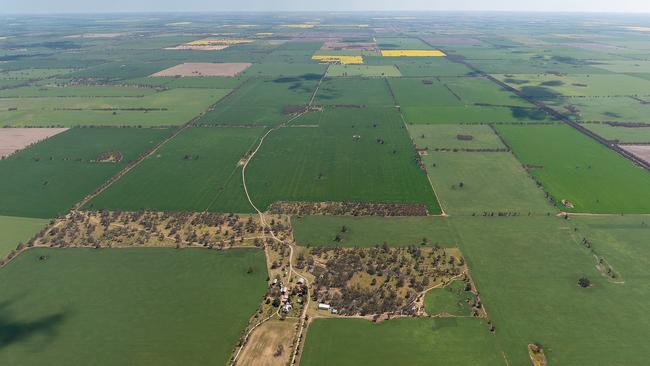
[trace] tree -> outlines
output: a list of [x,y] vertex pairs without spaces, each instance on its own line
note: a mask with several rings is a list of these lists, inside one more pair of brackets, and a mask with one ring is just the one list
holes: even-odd
[[591,286],[591,283],[589,279],[585,277],[583,277],[578,280],[578,285],[583,288],[587,288],[587,287]]
[[275,354],[274,352],[274,357],[278,357],[282,355],[284,351],[284,346],[281,344],[279,344],[276,349]]
[[247,270],[247,274],[249,274],[253,273],[254,270],[253,270],[252,266],[249,266]]

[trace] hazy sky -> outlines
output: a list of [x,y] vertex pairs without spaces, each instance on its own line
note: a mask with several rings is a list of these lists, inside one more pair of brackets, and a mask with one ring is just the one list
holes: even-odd
[[307,11],[332,10],[500,10],[523,11],[574,11],[619,12],[650,12],[650,0],[644,0],[468,0],[325,0],[319,1],[307,0],[144,0],[0,0],[0,13],[28,13],[79,12],[83,13],[94,12],[195,11],[261,11],[284,10]]

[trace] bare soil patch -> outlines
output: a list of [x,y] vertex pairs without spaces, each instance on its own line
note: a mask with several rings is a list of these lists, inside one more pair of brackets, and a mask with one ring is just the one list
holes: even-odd
[[297,322],[295,319],[291,319],[281,320],[273,319],[262,324],[252,333],[243,350],[237,362],[238,366],[249,365],[272,366],[282,366],[287,364],[291,355],[292,349],[291,347],[294,334],[296,332]]
[[636,157],[650,163],[650,145],[644,144],[641,144],[637,145],[619,145],[621,148],[636,156]]
[[200,77],[213,76],[232,77],[238,75],[246,69],[251,66],[251,63],[183,63],[158,72],[152,75],[154,77]]
[[12,154],[18,150],[25,148],[33,144],[65,131],[68,129],[66,128],[2,128],[0,131],[0,158],[3,158]]

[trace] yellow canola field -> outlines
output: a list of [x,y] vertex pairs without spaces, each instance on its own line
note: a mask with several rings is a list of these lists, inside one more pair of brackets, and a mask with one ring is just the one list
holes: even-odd
[[314,60],[325,63],[336,63],[346,65],[356,65],[365,63],[362,56],[350,56],[328,55],[316,55],[312,56],[313,61]]
[[191,45],[231,45],[251,43],[255,41],[252,40],[234,39],[200,39],[202,40],[197,40],[189,42],[188,44]]
[[442,57],[447,55],[444,52],[437,50],[381,50],[381,56],[392,57]]

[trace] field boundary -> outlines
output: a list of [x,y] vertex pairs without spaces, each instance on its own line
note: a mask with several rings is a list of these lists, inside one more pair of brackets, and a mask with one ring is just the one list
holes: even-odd
[[[407,132],[409,139],[411,140],[412,146],[415,146],[415,142],[412,137],[407,123],[403,115],[400,105],[399,105],[393,90],[387,78],[384,78],[390,93],[393,99],[394,104],[398,111],[403,125]],[[428,215],[431,216],[438,216],[445,217],[449,216],[446,212],[440,199],[430,178],[428,173],[425,168],[424,172],[426,177],[433,192],[441,212],[439,215]]]
[[240,88],[247,81],[234,88],[227,94],[211,105],[208,109],[204,111],[176,129],[170,136],[160,141],[136,159],[132,161],[116,174],[106,181],[93,192],[86,196],[80,201],[75,204],[71,209],[72,211],[79,210],[93,199],[105,191],[113,184],[120,179],[147,158],[153,155],[157,150],[189,127],[193,127],[195,122],[199,120],[204,114],[211,110],[221,102],[227,98]]
[[[537,107],[541,111],[552,117],[569,125],[583,134],[622,156],[648,171],[650,171],[650,163],[638,158],[632,154],[619,147],[615,144],[586,128],[582,126],[577,122],[573,120],[542,102],[534,99],[526,95],[517,89],[497,79],[491,75],[479,69],[467,61],[461,56],[451,54],[446,51],[441,49],[445,53],[450,61],[461,64],[465,66],[508,91],[516,95]],[[430,43],[420,37],[416,38],[430,46],[433,47]]]

